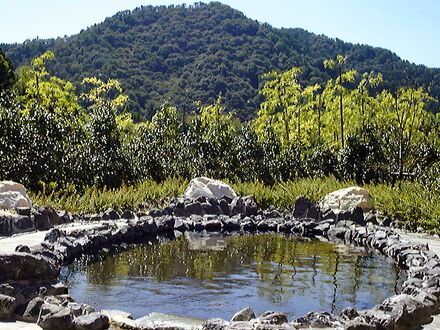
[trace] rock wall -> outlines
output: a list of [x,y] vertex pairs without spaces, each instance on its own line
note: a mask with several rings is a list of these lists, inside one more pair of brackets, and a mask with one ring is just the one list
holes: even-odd
[[[175,199],[164,209],[151,211],[148,215],[127,210],[121,215],[110,209],[96,217],[107,221],[92,229],[79,229],[68,233],[56,228],[48,232],[43,243],[35,247],[19,246],[16,253],[0,255],[0,319],[16,319],[36,322],[44,329],[107,329],[111,324],[132,329],[145,329],[141,324],[120,313],[95,312],[91,306],[77,302],[68,294],[68,289],[55,280],[61,266],[66,265],[84,254],[97,253],[100,249],[124,248],[129,243],[142,242],[162,236],[170,238],[177,237],[185,232],[213,232],[231,235],[247,233],[274,232],[313,238],[325,239],[339,243],[359,245],[393,257],[397,264],[408,271],[408,278],[405,282],[401,293],[391,297],[369,310],[346,309],[340,315],[318,312],[312,312],[302,317],[289,321],[287,316],[281,312],[269,311],[257,316],[250,307],[238,312],[229,320],[212,319],[205,322],[201,328],[206,330],[223,329],[288,329],[329,327],[343,329],[414,329],[431,320],[431,316],[440,306],[440,258],[423,244],[412,244],[402,239],[392,228],[393,222],[387,221],[380,222],[373,211],[365,212],[361,204],[355,204],[348,208],[340,208],[337,213],[330,205],[317,205],[304,198],[297,199],[293,212],[282,212],[275,209],[261,210],[252,197],[239,197],[229,198],[224,196],[220,199],[201,197],[194,199]],[[44,226],[48,221],[58,222],[57,217],[46,209],[41,209],[33,220]],[[123,216],[125,221],[112,221]],[[172,329],[185,329],[175,325]]]

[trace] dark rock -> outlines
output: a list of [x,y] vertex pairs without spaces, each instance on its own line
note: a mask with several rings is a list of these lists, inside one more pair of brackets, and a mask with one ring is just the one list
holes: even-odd
[[184,213],[186,216],[195,215],[202,215],[204,214],[204,210],[202,205],[199,201],[188,204],[186,204],[184,208]]
[[103,330],[108,329],[109,325],[109,319],[106,315],[99,313],[96,312],[88,314],[79,316],[74,319],[73,324],[75,328],[75,330]]
[[248,216],[256,216],[258,211],[258,206],[253,196],[244,196],[243,199],[245,206],[245,215]]
[[141,217],[140,220],[142,224],[142,229],[145,234],[153,234],[157,233],[158,229],[157,225],[153,218],[151,217]]
[[219,205],[213,205],[209,203],[203,203],[201,204],[204,212],[204,214],[213,215],[218,215],[222,214],[222,211]]
[[313,328],[326,327],[336,327],[340,325],[340,323],[339,319],[332,314],[331,314],[327,312],[311,312],[302,317],[298,318],[295,323],[299,323],[302,326],[308,326]]
[[294,226],[294,222],[292,221],[287,221],[283,223],[279,223],[277,231],[280,232],[288,233],[291,232],[291,231]]
[[203,221],[203,223],[202,223],[206,230],[206,231],[211,232],[217,232],[221,231],[222,227],[222,223],[218,218],[216,219],[211,219]]
[[16,306],[16,299],[13,297],[1,294],[0,295],[0,319],[7,319],[11,318]]
[[233,198],[227,196],[223,196],[220,200],[224,200],[225,201],[229,204],[231,204],[233,200]]
[[9,236],[15,233],[23,232],[28,231],[34,229],[34,224],[29,216],[13,214],[2,214],[0,217],[0,236]]
[[219,318],[215,318],[213,319],[209,319],[204,322],[202,326],[202,330],[227,330],[229,325],[229,322]]
[[65,308],[61,306],[57,303],[59,302],[52,303],[50,302],[46,302],[46,299],[44,303],[41,307],[41,316],[49,315],[50,314],[54,314],[64,309]]
[[361,317],[358,317],[348,322],[344,325],[344,330],[377,330],[378,328],[376,324],[369,323],[368,321]]
[[341,313],[340,317],[345,320],[352,320],[357,317],[359,316],[359,314],[357,310],[353,308],[345,308]]
[[34,229],[34,224],[29,216],[17,215],[16,215],[12,217],[12,226],[14,230],[14,232],[21,232],[28,231]]
[[65,308],[55,313],[50,313],[45,315],[40,318],[38,325],[44,329],[51,330],[64,330],[72,328],[72,322],[74,317],[71,312],[69,308]]
[[212,205],[214,206],[219,205],[219,200],[218,200],[215,198],[209,198],[207,202]]
[[188,230],[189,230],[189,226],[187,222],[184,221],[180,218],[176,218],[175,221],[174,226],[174,230],[181,231],[179,232],[184,232]]
[[243,231],[248,232],[252,232],[256,230],[256,224],[251,218],[247,217],[240,222],[240,226]]
[[311,201],[305,197],[299,197],[295,202],[293,214],[293,217],[297,219],[308,218],[308,213],[309,209],[312,205]]
[[315,236],[315,229],[318,225],[315,221],[314,219],[302,218],[300,224],[299,223],[300,231],[301,235],[305,237],[311,237]]
[[313,228],[312,232],[314,236],[323,236],[327,235],[327,233],[331,226],[329,223],[325,222],[324,223],[318,224]]
[[[155,209],[151,209],[148,214],[152,217],[161,217],[165,215],[166,215],[164,211],[163,210]],[[182,208],[174,210],[176,216],[183,216],[183,205],[182,203]]]
[[12,234],[14,230],[12,224],[12,216],[8,215],[0,215],[0,236],[8,236]]
[[229,216],[230,212],[230,208],[229,203],[222,199],[220,201],[219,199],[219,204],[221,211],[222,214],[227,215]]
[[21,245],[21,244],[17,246],[16,246],[15,250],[16,252],[27,253],[31,253],[31,252],[30,248],[26,245]]
[[326,207],[328,208],[321,209],[321,220],[330,220],[330,219],[335,221],[335,223],[337,219],[337,215],[334,212],[330,207]]
[[103,215],[101,214],[95,214],[91,215],[91,216],[89,220],[92,221],[98,221],[105,220],[104,218],[103,220]]
[[379,224],[377,220],[376,214],[372,212],[369,212],[364,215],[365,221],[367,223],[373,223],[371,224],[377,225]]
[[283,215],[279,210],[275,209],[271,209],[269,210],[265,210],[263,213],[263,215],[267,218],[278,218],[283,217]]
[[160,232],[173,231],[174,229],[174,225],[175,221],[174,217],[170,216],[164,216],[166,217],[156,218],[155,220],[157,227],[157,231]]
[[381,220],[380,225],[386,227],[390,227],[392,225],[393,221],[388,217],[384,217],[382,221]]
[[119,214],[114,209],[108,208],[102,215],[102,220],[117,220],[121,218]]
[[50,294],[55,296],[59,295],[63,295],[68,294],[68,287],[62,283],[58,283],[50,286],[49,292]]
[[73,302],[74,303],[68,303],[67,307],[71,310],[72,316],[73,314],[76,318],[77,317],[81,315],[89,314],[95,312],[93,308],[90,305],[86,304],[77,303]]
[[60,225],[61,223],[61,219],[57,212],[52,208],[51,207],[47,207],[45,208],[49,218],[50,223],[53,225]]
[[236,217],[232,217],[234,218],[228,218],[222,219],[223,224],[223,228],[226,230],[232,231],[240,229],[239,219]]
[[24,321],[25,320],[29,322],[33,322],[36,323],[40,314],[41,309],[44,302],[43,298],[40,297],[36,297],[30,301],[27,305],[22,317]]
[[15,210],[18,215],[26,216],[30,218],[31,216],[31,208],[27,207],[16,207]]
[[318,206],[314,204],[309,208],[309,209],[307,213],[307,218],[309,218],[313,219],[317,221],[321,221],[322,219],[322,215],[320,210]]
[[345,236],[347,232],[350,229],[348,229],[344,227],[331,227],[327,232],[327,236],[332,239],[338,239],[345,240]]
[[64,294],[60,295],[46,296],[44,297],[45,303],[53,304],[65,307],[66,306],[70,303],[74,303],[74,299],[69,295],[67,294]]
[[283,313],[277,312],[273,312],[269,311],[264,313],[260,315],[259,319],[260,319],[262,323],[267,324],[282,325],[280,324],[288,323],[288,319],[286,315]]
[[428,323],[431,319],[430,315],[433,310],[432,304],[427,305],[422,302],[417,300],[411,296],[404,294],[394,296],[387,299],[380,305],[379,304],[378,309],[387,312],[389,312],[390,316],[394,321],[397,326],[402,327],[406,327],[410,328],[418,325]]
[[35,227],[38,230],[47,230],[53,227],[53,225],[50,221],[49,215],[46,209],[44,208],[40,208],[33,214],[34,219]]
[[196,200],[196,202],[198,202],[202,204],[202,203],[206,203],[207,201],[206,197],[202,196],[199,196]]
[[9,254],[0,254],[0,281],[9,280],[39,280],[42,278],[49,280],[56,279],[59,273],[59,269],[44,259],[40,257],[24,253],[11,253]]
[[364,218],[364,214],[362,208],[358,207],[356,207],[352,212],[351,218],[349,220],[353,221],[356,225],[364,226],[366,225],[366,221]]
[[62,211],[58,213],[58,215],[60,219],[60,223],[63,224],[69,223],[73,222],[73,218],[69,212],[65,211]]
[[121,218],[124,219],[134,219],[136,218],[136,214],[131,210],[127,209],[121,214]]
[[254,311],[249,307],[247,307],[239,311],[233,315],[230,321],[232,322],[243,321],[249,321],[256,318]]
[[7,283],[2,283],[4,284],[0,284],[0,294],[10,296],[14,296],[15,290],[13,286],[11,284]]
[[241,197],[237,197],[233,199],[230,205],[231,211],[230,210],[230,215],[232,216],[245,213],[245,205],[243,200]]
[[48,242],[52,243],[56,242],[59,238],[63,236],[63,234],[59,229],[53,228],[55,229],[50,230],[45,236],[44,240]]

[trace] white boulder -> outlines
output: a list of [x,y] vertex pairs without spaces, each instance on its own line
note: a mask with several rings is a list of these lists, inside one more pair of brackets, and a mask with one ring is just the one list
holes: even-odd
[[25,207],[30,208],[32,205],[32,203],[26,192],[25,187],[21,184],[11,181],[0,181],[0,209],[13,209],[17,207]]
[[190,199],[197,199],[198,197],[202,197],[219,199],[224,196],[228,197],[232,199],[238,196],[233,189],[228,185],[223,182],[205,177],[199,177],[191,180],[189,185],[185,191],[184,197]]
[[347,188],[338,190],[330,193],[323,197],[320,203],[321,208],[329,207],[337,214],[341,211],[346,211],[358,207],[362,208],[365,213],[373,208],[373,201],[369,193],[366,189],[355,186]]

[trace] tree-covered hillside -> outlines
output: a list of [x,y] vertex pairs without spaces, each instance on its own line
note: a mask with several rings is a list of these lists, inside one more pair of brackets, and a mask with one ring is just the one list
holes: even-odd
[[440,69],[432,69],[404,61],[388,50],[360,45],[355,45],[313,34],[301,29],[277,29],[247,18],[240,12],[220,3],[200,4],[192,6],[144,7],[122,12],[71,37],[46,40],[34,40],[19,44],[1,44],[0,46],[16,67],[29,64],[30,60],[47,50],[54,51],[56,58],[48,68],[53,74],[79,84],[84,77],[115,78],[121,82],[130,98],[129,109],[149,118],[166,100],[183,110],[190,111],[194,101],[201,101],[206,104],[211,103],[221,94],[228,110],[234,110],[243,120],[252,117],[256,112],[262,99],[257,91],[262,84],[261,74],[273,70],[286,70],[295,66],[303,68],[302,83],[307,85],[328,80],[334,74],[323,66],[323,60],[341,54],[347,55],[347,69],[353,68],[360,72],[372,70],[383,73],[385,80],[380,87],[393,91],[402,86],[423,86],[435,97],[440,97]]

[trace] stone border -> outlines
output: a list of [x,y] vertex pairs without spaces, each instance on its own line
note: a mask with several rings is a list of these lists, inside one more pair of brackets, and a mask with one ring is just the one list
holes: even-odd
[[103,313],[94,312],[91,306],[74,302],[65,286],[56,282],[60,269],[85,253],[95,253],[103,248],[137,242],[158,236],[171,235],[175,232],[195,231],[220,232],[227,234],[265,232],[293,233],[299,236],[315,238],[325,238],[336,243],[353,244],[376,250],[393,258],[400,267],[407,270],[408,278],[404,283],[401,294],[391,297],[371,309],[358,311],[349,307],[338,316],[327,313],[312,312],[289,323],[286,316],[281,313],[267,312],[257,317],[248,311],[240,311],[230,320],[210,319],[204,323],[203,329],[231,329],[264,328],[291,329],[315,327],[327,327],[351,329],[410,329],[429,322],[440,305],[440,258],[428,249],[427,245],[411,244],[403,239],[389,226],[390,222],[378,223],[374,213],[364,214],[359,208],[336,215],[329,209],[323,210],[302,197],[297,201],[293,213],[283,213],[275,209],[260,211],[252,197],[245,198],[193,201],[178,199],[172,201],[168,207],[162,210],[154,210],[148,215],[138,217],[132,212],[134,219],[105,222],[92,229],[78,229],[67,234],[56,228],[48,232],[43,243],[36,247],[18,246],[15,253],[0,255],[0,290],[0,319],[14,319],[37,323],[44,329],[107,329],[113,318]]

